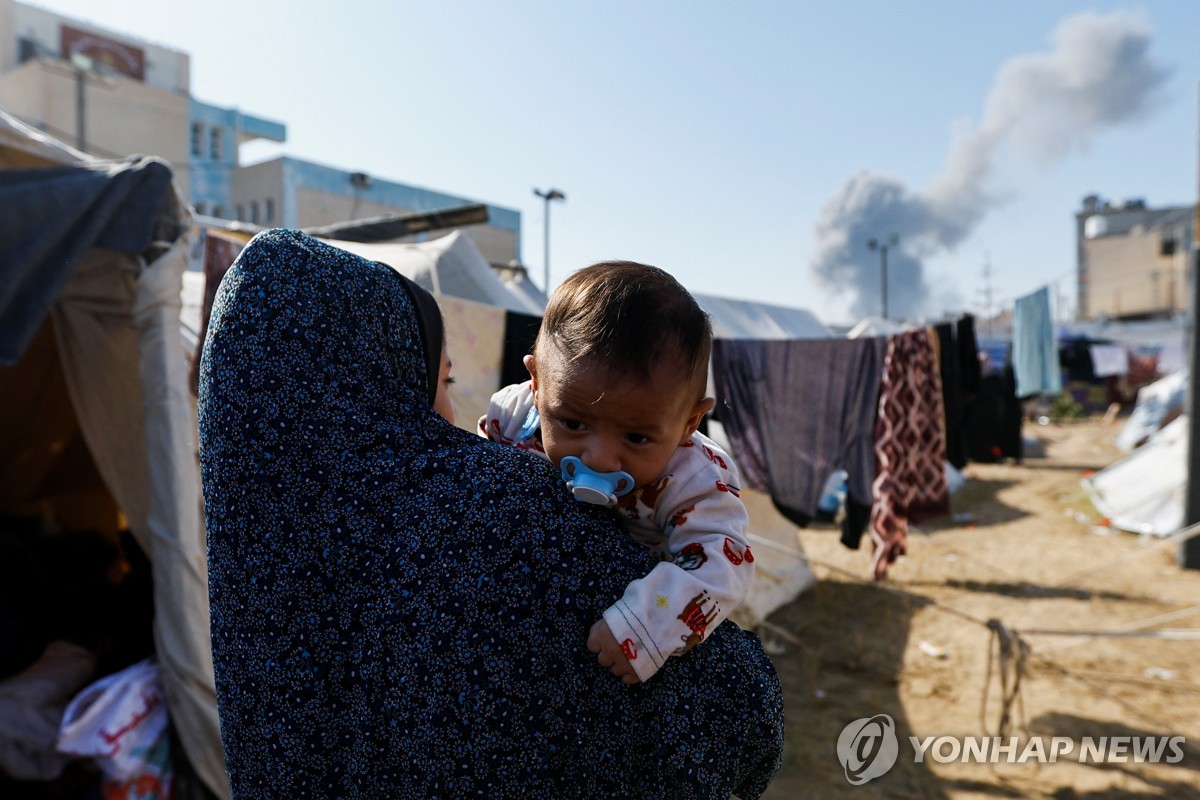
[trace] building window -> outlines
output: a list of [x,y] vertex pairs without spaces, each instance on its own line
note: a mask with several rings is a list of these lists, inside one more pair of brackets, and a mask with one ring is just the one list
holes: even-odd
[[203,142],[204,124],[197,122],[192,124],[191,129],[191,155],[198,157],[203,156]]
[[275,219],[275,211],[273,198],[267,198],[264,203],[264,223],[272,223]]
[[197,215],[206,215],[207,204],[203,202],[199,202],[195,204],[194,210]]
[[213,127],[210,131],[210,157],[215,160],[220,160],[222,156],[221,151],[222,129],[219,127]]
[[250,205],[250,222],[255,225],[259,224],[260,220],[259,213],[260,209],[258,201],[252,201]]
[[245,221],[245,210],[243,204],[236,204],[236,218],[238,222]]
[[213,208],[212,216],[216,218],[224,218],[224,210],[222,205],[216,204]]

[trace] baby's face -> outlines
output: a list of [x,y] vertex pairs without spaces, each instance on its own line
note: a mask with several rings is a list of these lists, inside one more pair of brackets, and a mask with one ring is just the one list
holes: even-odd
[[621,378],[595,364],[569,362],[551,347],[540,351],[536,360],[531,356],[525,360],[534,379],[535,400],[541,419],[542,446],[556,467],[565,456],[577,456],[587,467],[598,472],[627,471],[638,487],[659,479],[676,448],[686,442],[713,401],[696,399],[693,388],[667,365],[654,368],[650,380]]

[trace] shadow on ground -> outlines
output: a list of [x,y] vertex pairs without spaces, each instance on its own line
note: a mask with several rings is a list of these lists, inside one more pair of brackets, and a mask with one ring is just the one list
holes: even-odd
[[[935,533],[948,530],[961,531],[965,524],[982,527],[1006,524],[1030,516],[1027,511],[1007,505],[997,499],[1004,489],[1014,486],[1015,481],[971,479],[951,497],[952,514],[921,522],[919,528],[922,533]],[[970,515],[969,522],[963,515]]]
[[[1168,769],[1159,768],[1152,771],[1146,764],[1132,760],[1087,762],[1091,768],[1102,771],[1128,774],[1157,791],[1149,793],[1144,789],[1124,789],[1112,786],[1096,791],[1078,791],[1072,788],[1061,789],[1052,796],[1061,800],[1127,800],[1150,797],[1200,799],[1200,752],[1193,745],[1183,744],[1180,749],[1184,758],[1177,763],[1168,765]],[[1070,737],[1078,748],[1086,737],[1097,743],[1102,737],[1123,737],[1145,741],[1152,738],[1159,742],[1179,734],[1172,731],[1135,728],[1120,722],[1087,718],[1069,714],[1050,713],[1037,716],[1028,726],[1033,735]],[[1173,751],[1167,746],[1159,751],[1167,757],[1173,757]],[[1070,756],[1078,759],[1078,750]]]
[[1007,582],[948,579],[935,582],[909,582],[909,585],[927,585],[952,588],[973,592],[988,593],[1018,598],[1091,600],[1096,599],[1126,601],[1138,601],[1145,598],[1135,597],[1120,592],[1098,591],[1058,586],[1047,586],[1026,582]]
[[913,614],[928,603],[920,597],[897,595],[874,585],[822,581],[771,617],[771,623],[795,636],[798,644],[787,644],[785,651],[772,656],[783,684],[786,701],[787,728],[783,769],[764,796],[768,800],[794,800],[798,798],[948,798],[940,781],[924,766],[905,756],[905,744],[892,770],[868,783],[856,787],[847,781],[836,752],[837,740],[845,725],[880,713],[893,717],[900,743],[906,743],[913,734],[899,696],[899,682]]

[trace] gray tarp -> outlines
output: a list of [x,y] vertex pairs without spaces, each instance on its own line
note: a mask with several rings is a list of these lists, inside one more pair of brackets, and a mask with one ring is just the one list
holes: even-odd
[[99,247],[131,254],[142,254],[152,242],[161,215],[167,212],[173,172],[165,162],[150,157],[117,162],[93,162],[67,166],[0,170],[0,254],[0,366],[16,363],[76,266],[91,247]]

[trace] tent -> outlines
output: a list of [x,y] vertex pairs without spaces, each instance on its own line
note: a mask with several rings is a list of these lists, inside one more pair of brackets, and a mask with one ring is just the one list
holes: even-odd
[[833,335],[812,312],[805,309],[787,307],[753,301],[739,300],[704,294],[694,294],[697,303],[712,317],[714,337],[728,339],[748,338],[761,339],[799,339],[828,338]]
[[886,319],[881,317],[868,316],[851,328],[846,334],[846,338],[853,339],[876,336],[888,336],[911,330],[912,326],[905,323]]
[[53,514],[74,527],[128,527],[151,561],[153,573],[155,645],[170,714],[187,755],[199,778],[219,796],[228,797],[216,709],[210,651],[205,550],[195,438],[195,407],[189,392],[179,324],[181,275],[185,265],[187,212],[174,190],[169,166],[156,159],[97,160],[71,149],[0,111],[0,204],[5,210],[0,228],[0,432],[0,511],[9,514]]
[[510,289],[495,273],[484,257],[466,235],[456,231],[435,239],[419,243],[362,243],[329,239],[330,244],[372,260],[390,265],[435,295],[455,297],[517,312],[540,315],[544,307],[528,294]]
[[1098,510],[1118,529],[1146,535],[1166,536],[1180,530],[1184,525],[1187,476],[1188,416],[1180,416],[1151,436],[1147,442],[1130,454],[1091,476],[1081,480],[1081,484]]
[[1134,408],[1114,441],[1123,452],[1129,453],[1183,412],[1189,380],[1190,370],[1181,369],[1139,389]]

